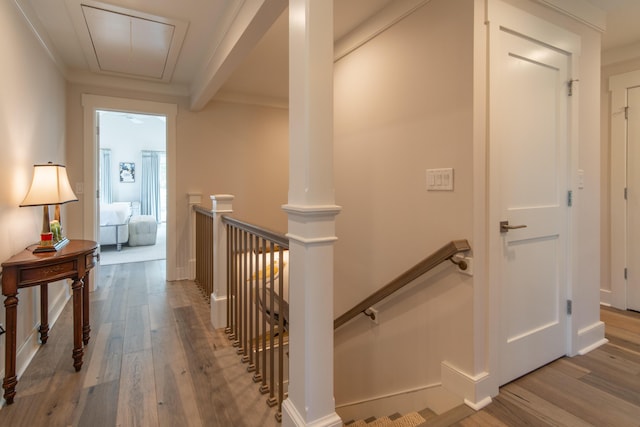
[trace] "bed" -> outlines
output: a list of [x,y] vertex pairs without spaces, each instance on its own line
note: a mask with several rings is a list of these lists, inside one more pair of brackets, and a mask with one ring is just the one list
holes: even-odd
[[116,202],[109,204],[100,204],[100,245],[116,245],[116,249],[120,251],[122,244],[127,243],[129,235],[128,223],[131,216],[131,202]]

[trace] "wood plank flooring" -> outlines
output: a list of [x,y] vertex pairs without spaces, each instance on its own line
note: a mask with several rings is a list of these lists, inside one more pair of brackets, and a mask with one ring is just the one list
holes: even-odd
[[[165,261],[100,266],[101,289],[92,294],[92,336],[85,352],[83,369],[78,373],[74,372],[71,355],[72,343],[72,311],[69,303],[51,331],[48,343],[41,347],[18,384],[15,404],[0,409],[0,426],[24,427],[55,426],[225,426],[279,426],[274,417],[274,409],[268,407],[224,334],[210,327],[208,305],[192,282],[165,282]],[[476,413],[465,405],[427,420],[426,426],[640,426],[640,314],[603,308],[601,314],[609,343],[583,356],[560,359],[501,388],[500,393],[489,406]]]
[[456,420],[450,420],[449,425],[462,426],[609,426],[613,427],[640,426],[640,313],[601,308],[601,320],[605,322],[606,337],[610,342],[585,355],[560,359],[502,387],[498,396],[484,409],[475,413],[469,409],[467,415],[460,409]]
[[91,341],[85,349],[84,364],[79,374],[74,372],[71,355],[72,343],[72,311],[69,303],[51,331],[48,343],[42,346],[18,383],[15,403],[0,409],[0,426],[24,427],[55,426],[222,426],[276,426],[275,409],[267,407],[266,396],[261,395],[225,335],[210,326],[209,307],[193,282],[165,282],[165,260],[100,267],[100,289],[91,295]]

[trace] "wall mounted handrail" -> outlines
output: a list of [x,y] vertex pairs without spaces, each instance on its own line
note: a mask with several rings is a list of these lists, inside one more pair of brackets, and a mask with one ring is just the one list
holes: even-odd
[[383,300],[395,292],[432,269],[446,260],[453,260],[453,257],[459,253],[469,251],[471,248],[467,240],[455,240],[448,243],[430,255],[374,293],[334,320],[334,329],[336,329],[357,316],[361,313],[365,313],[369,308]]

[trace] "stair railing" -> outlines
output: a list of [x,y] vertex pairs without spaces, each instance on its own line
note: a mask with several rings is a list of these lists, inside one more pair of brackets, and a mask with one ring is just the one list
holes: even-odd
[[248,363],[247,372],[254,372],[253,381],[260,384],[260,391],[264,394],[269,394],[267,401],[268,406],[277,406],[276,420],[281,421],[285,382],[285,371],[289,370],[285,363],[285,348],[288,344],[288,285],[288,254],[289,242],[286,236],[222,215],[222,221],[227,231],[227,325],[226,332],[244,363]]
[[213,291],[214,280],[213,261],[213,231],[214,221],[212,211],[203,208],[199,206],[194,206],[195,216],[195,254],[196,260],[195,277],[195,281],[206,299],[209,300],[210,296]]
[[354,318],[361,313],[371,317],[371,314],[367,313],[368,309],[378,303],[443,262],[449,260],[457,264],[460,269],[466,270],[468,266],[463,260],[459,261],[454,259],[454,256],[462,252],[469,251],[471,248],[467,240],[453,240],[430,255],[374,293],[357,304],[352,308],[334,320],[334,329],[338,328]]

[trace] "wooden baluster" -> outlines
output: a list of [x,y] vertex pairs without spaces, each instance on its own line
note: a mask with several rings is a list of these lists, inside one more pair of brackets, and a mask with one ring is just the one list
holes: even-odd
[[273,242],[270,242],[270,248],[269,252],[270,256],[269,261],[270,288],[269,299],[269,303],[270,337],[269,364],[269,390],[270,394],[267,403],[269,406],[273,406],[278,402],[275,398],[275,359],[274,354],[276,347],[276,326],[274,305],[275,299],[275,294],[274,261],[275,250]]
[[231,226],[225,224],[226,232],[226,241],[227,261],[227,281],[226,279],[227,294],[226,292],[227,298],[226,303],[227,311],[226,315],[227,321],[227,326],[225,330],[226,334],[230,334],[232,330],[231,328],[232,310],[231,305],[232,297],[231,288],[232,266],[232,250],[231,252],[232,233]]
[[262,360],[263,364],[262,383],[260,390],[262,394],[269,393],[269,386],[267,382],[269,373],[267,363],[267,310],[268,308],[267,303],[266,282],[267,284],[266,266],[267,240],[263,238],[262,255],[262,264],[261,264],[263,273],[262,276],[262,307],[261,311],[262,321]]
[[279,268],[278,283],[278,329],[279,333],[278,348],[278,397],[277,401],[278,405],[278,410],[276,415],[276,419],[281,422],[282,418],[282,403],[284,399],[284,355],[285,351],[284,346],[284,337],[285,333],[284,322],[284,269],[284,255],[283,248],[279,247],[279,253],[278,264]]

